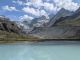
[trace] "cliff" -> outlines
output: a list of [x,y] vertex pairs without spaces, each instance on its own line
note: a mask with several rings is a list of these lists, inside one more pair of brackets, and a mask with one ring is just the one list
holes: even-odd
[[8,18],[4,16],[0,16],[0,42],[9,42],[22,41],[30,41],[35,39],[39,39],[36,37],[34,37],[23,33],[20,27],[17,27],[19,26],[15,23],[17,22],[12,21]]

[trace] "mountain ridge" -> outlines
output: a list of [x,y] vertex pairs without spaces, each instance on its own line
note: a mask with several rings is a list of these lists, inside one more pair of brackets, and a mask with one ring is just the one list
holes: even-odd
[[[64,18],[60,20],[62,21],[58,21],[54,24],[56,25],[58,24],[59,25],[64,24],[62,25],[67,25],[65,24],[70,25],[76,25],[80,26],[80,8],[74,12],[75,13],[70,16],[62,17]],[[72,22],[73,22],[73,24],[69,24]]]
[[59,18],[72,15],[74,13],[68,10],[66,10],[63,8],[59,11],[58,11],[56,15],[52,18],[48,24],[48,27],[53,26],[51,25],[55,25],[54,24]]
[[[79,23],[80,19],[80,12],[79,14],[80,10],[79,9],[77,10],[73,13],[71,14],[70,12],[70,15],[68,14],[69,12],[68,12],[66,16],[66,13],[64,17],[64,12],[62,16],[61,15],[59,19],[58,17],[58,19],[54,21],[52,19],[52,23],[51,21],[52,25],[51,23],[48,27],[38,27],[33,30],[31,34],[37,36],[38,36],[42,39],[80,39],[80,21]],[[76,25],[76,23],[77,21],[78,23],[77,24],[79,25]],[[55,19],[57,18],[52,18]],[[62,9],[62,11],[63,11],[63,10]],[[74,21],[75,21],[75,22],[74,23]]]

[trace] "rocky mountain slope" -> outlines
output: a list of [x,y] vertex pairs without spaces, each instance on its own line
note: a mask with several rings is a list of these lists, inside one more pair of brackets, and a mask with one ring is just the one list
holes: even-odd
[[49,21],[50,20],[49,17],[43,15],[37,18],[32,19],[29,23],[26,19],[22,21],[18,21],[16,22],[21,29],[24,33],[28,33],[33,30],[34,27],[43,27],[47,26],[47,24]]
[[44,16],[42,16],[38,18],[34,18],[31,23],[31,26],[36,27],[45,27],[46,25],[49,21],[50,20],[48,16],[47,17],[43,15]]
[[[61,18],[57,21],[56,21],[55,25],[69,25],[76,26],[80,26],[80,8],[76,11],[75,12],[75,13],[70,16],[65,17]],[[59,22],[59,20],[60,20],[60,21]]]
[[[42,27],[37,27],[37,28],[34,28],[34,30],[32,31],[32,33],[30,34],[40,37],[41,39],[80,39],[80,10],[79,10],[80,8],[76,11],[74,13],[68,12],[66,13],[66,11],[64,9],[62,9],[58,12],[59,14],[57,14],[52,18],[52,20],[50,21],[51,22],[50,25],[48,27],[44,27],[42,28]],[[62,11],[61,13],[60,11]],[[63,11],[65,11],[64,13]],[[59,12],[60,12],[60,13]],[[60,16],[60,17],[59,17]]]
[[15,23],[17,22],[12,21],[8,18],[4,16],[0,16],[0,43],[1,41],[4,42],[17,41],[27,41],[28,39],[28,42],[30,38],[30,41],[36,39],[37,39],[37,37],[29,36],[31,35],[24,34],[20,27]]
[[22,31],[20,29],[14,21],[10,21],[10,19],[4,16],[0,16],[0,30],[8,31],[9,32],[20,33]]
[[69,16],[73,14],[73,12],[67,10],[66,11],[63,7],[56,15],[51,18],[49,24],[48,22],[48,27],[49,27],[53,26],[56,21],[57,21],[62,17],[64,17]]
[[[32,24],[28,24],[28,23],[27,21],[19,22],[16,24],[15,22],[11,21],[10,20],[10,19],[3,16],[0,16],[0,31],[2,32],[3,30],[3,34],[1,33],[1,34],[0,37],[1,35],[0,39],[2,39],[6,40],[3,38],[7,38],[8,40],[12,38],[12,40],[24,40],[31,39],[29,40],[40,39],[38,38],[43,39],[80,39],[80,8],[74,12],[69,11],[62,8],[56,15],[51,18],[51,21],[50,19],[45,16],[42,16],[38,18],[33,19],[31,23]],[[20,33],[26,33],[24,34],[28,33],[30,35],[24,35]],[[50,20],[50,22],[48,21]],[[5,35],[4,33],[5,31]],[[31,28],[33,29],[30,29]]]
[[35,36],[40,37],[42,39],[80,39],[80,25],[79,27],[77,26],[56,26],[52,27],[43,27],[45,28],[40,27],[42,28],[38,27],[34,29],[34,32],[33,30],[31,34]]

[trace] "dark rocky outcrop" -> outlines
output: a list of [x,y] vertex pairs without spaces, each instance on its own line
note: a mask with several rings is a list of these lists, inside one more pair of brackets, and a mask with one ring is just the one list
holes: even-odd
[[14,21],[10,21],[10,19],[4,16],[0,16],[0,30],[11,32],[18,33],[22,32],[20,30],[20,29]]
[[4,16],[0,16],[0,43],[9,43],[10,42],[11,43],[19,41],[30,41],[38,39],[39,38],[26,34],[24,34],[26,33],[22,31],[22,30],[15,21],[12,21],[8,18]]

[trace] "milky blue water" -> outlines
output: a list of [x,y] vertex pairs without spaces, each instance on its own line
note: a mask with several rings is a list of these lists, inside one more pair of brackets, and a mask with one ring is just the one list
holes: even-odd
[[1,44],[0,47],[0,60],[80,60],[80,44],[78,43],[79,44],[75,43],[77,44],[73,43],[74,44],[68,43],[70,44],[66,43],[59,43],[61,44],[57,43],[53,44],[51,43],[49,44],[45,43],[41,44],[40,42],[40,44],[36,43],[38,44],[34,43],[30,44],[31,43],[22,43],[24,44],[18,43],[20,44]]

